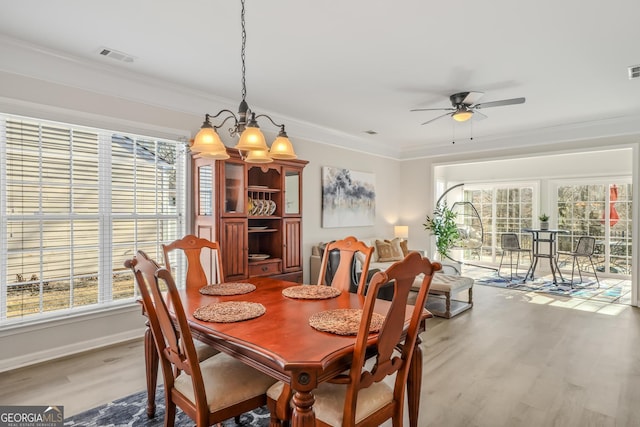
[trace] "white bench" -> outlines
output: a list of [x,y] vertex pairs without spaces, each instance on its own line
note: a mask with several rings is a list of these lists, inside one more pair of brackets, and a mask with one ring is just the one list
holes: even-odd
[[[430,295],[425,306],[432,314],[439,317],[450,318],[466,310],[470,309],[473,305],[473,298],[472,291],[474,279],[465,276],[437,273],[433,277],[429,293]],[[467,301],[459,301],[452,298],[462,291],[468,291],[468,297]],[[416,285],[413,289],[417,291],[421,280],[416,279]]]

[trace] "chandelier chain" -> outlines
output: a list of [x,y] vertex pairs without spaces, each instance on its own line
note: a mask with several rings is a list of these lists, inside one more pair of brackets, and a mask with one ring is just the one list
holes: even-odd
[[243,0],[241,2],[242,9],[241,7],[241,17],[242,39],[241,57],[242,67],[242,100],[244,101],[246,97],[246,84],[245,75],[246,71],[245,60],[246,33],[245,22],[245,1]]

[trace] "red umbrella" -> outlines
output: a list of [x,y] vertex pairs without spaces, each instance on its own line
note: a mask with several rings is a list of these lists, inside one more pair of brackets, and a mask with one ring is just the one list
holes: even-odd
[[613,227],[617,223],[619,219],[619,215],[615,207],[615,202],[618,196],[618,189],[615,184],[610,187],[610,227]]

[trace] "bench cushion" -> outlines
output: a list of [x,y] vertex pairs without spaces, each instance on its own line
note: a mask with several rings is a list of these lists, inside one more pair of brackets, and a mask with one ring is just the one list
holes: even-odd
[[[455,293],[472,287],[474,283],[473,279],[469,277],[436,273],[432,280],[430,291],[438,291]],[[414,282],[412,289],[417,291],[422,283],[423,278],[421,274]]]

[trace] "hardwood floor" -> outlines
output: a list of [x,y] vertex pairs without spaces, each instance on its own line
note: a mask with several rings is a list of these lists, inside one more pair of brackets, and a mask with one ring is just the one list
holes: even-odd
[[[560,426],[640,426],[640,310],[626,305],[583,302],[477,285],[474,289],[475,308],[449,320],[437,318],[429,320],[427,332],[422,335],[424,350],[424,376],[419,426],[471,427]],[[0,378],[0,404],[62,404],[67,416],[144,389],[144,363],[141,340],[2,374]]]

